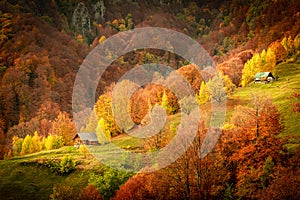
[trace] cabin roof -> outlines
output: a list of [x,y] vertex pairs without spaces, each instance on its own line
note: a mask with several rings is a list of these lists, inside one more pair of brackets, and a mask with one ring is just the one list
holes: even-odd
[[256,78],[262,78],[270,76],[273,77],[272,73],[270,72],[260,72],[256,73],[257,74],[253,77]]
[[94,141],[98,141],[97,135],[94,133],[77,133],[77,134],[80,138],[81,140]]

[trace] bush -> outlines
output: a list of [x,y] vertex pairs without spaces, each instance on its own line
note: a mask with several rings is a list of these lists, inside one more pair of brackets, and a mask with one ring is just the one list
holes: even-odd
[[60,169],[60,166],[58,162],[54,160],[47,160],[44,164],[44,166],[48,168],[53,173],[59,173]]
[[60,160],[50,159],[45,161],[44,163],[43,159],[40,163],[40,165],[42,165],[48,168],[52,173],[56,173],[60,175],[67,175],[74,171],[76,168],[77,163],[72,156],[68,155],[66,155],[59,161]]
[[76,163],[73,157],[68,155],[67,155],[63,157],[60,163],[60,167],[59,172],[61,175],[67,175],[69,174],[76,169]]
[[103,199],[100,193],[94,185],[89,185],[83,189],[81,193],[81,198],[79,199],[84,200],[101,200]]
[[103,199],[109,199],[114,196],[116,191],[118,190],[120,186],[126,182],[132,175],[131,173],[118,171],[110,168],[107,168],[102,175],[91,174],[91,176],[89,180],[89,184],[93,185],[99,190],[103,197]]
[[71,187],[69,186],[65,186],[59,185],[61,186],[54,186],[53,188],[53,192],[50,196],[50,199],[53,200],[71,200],[69,199],[75,200],[80,199],[79,196],[79,192]]

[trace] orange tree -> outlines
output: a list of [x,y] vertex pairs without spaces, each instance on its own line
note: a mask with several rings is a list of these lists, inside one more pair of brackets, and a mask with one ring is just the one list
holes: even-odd
[[274,173],[275,168],[280,164],[281,153],[283,150],[283,140],[277,137],[281,130],[278,111],[275,105],[273,105],[270,99],[257,96],[254,96],[250,106],[237,106],[231,120],[233,128],[225,130],[222,136],[222,150],[225,156],[232,165],[232,179],[236,185],[236,195],[242,198],[255,198],[259,191],[267,187]]

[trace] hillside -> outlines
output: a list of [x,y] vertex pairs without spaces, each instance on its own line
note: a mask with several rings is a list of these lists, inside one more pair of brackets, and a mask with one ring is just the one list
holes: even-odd
[[[100,164],[89,157],[85,158],[84,155],[69,147],[61,149],[46,152],[42,152],[26,156],[18,157],[5,161],[0,161],[1,181],[0,190],[1,192],[0,199],[49,199],[54,185],[63,186],[72,186],[78,190],[86,186],[89,178],[89,173],[94,172],[101,169]],[[58,160],[67,154],[72,155],[80,164],[77,166],[78,170],[70,175],[66,176],[60,176],[55,173],[51,173],[51,169],[42,164],[50,160]]]
[[[16,157],[12,159],[4,161],[0,161],[0,169],[1,179],[0,188],[0,199],[50,199],[50,195],[54,192],[53,188],[58,187],[58,194],[64,194],[67,199],[72,198],[70,199],[80,198],[81,192],[89,183],[93,177],[99,177],[110,173],[110,176],[103,180],[114,182],[115,186],[116,187],[104,188],[101,194],[105,197],[104,193],[112,195],[120,185],[131,175],[124,173],[118,173],[118,176],[123,175],[125,179],[116,180],[116,172],[107,168],[87,152],[76,149],[73,147],[63,147],[61,149],[46,151],[24,156]],[[59,163],[65,156],[70,156],[74,159],[76,167],[75,171],[63,175],[58,173],[55,163]]]
[[[266,199],[300,199],[300,170],[300,124],[300,1],[294,0],[225,0],[186,0],[112,0],[2,0],[0,4],[0,199],[50,199],[80,199]],[[75,79],[80,66],[96,47],[117,34],[143,27],[162,27],[183,33],[198,42],[209,53],[218,71],[200,70],[194,63],[172,52],[158,49],[137,49],[115,58],[112,52],[106,49],[105,56],[115,59],[105,70],[95,90],[91,88],[79,92],[79,97],[95,92],[95,99],[88,100],[79,105],[79,110],[87,105],[92,112],[86,111],[74,114],[72,108],[72,97]],[[150,67],[136,72],[133,79],[146,79],[154,82],[139,86],[132,80],[118,81],[129,72],[147,63],[157,63],[169,66],[186,80],[195,94],[195,98],[189,95],[184,82],[164,68],[159,73]],[[102,163],[89,154],[83,144],[80,149],[73,148],[76,132],[92,132],[96,134],[100,145],[91,147]],[[276,80],[267,84],[253,84],[253,76],[258,72],[272,72]],[[143,135],[151,134],[152,128],[158,131],[156,135],[143,138],[130,137],[128,131],[139,132]],[[149,166],[142,167],[140,155],[146,155]],[[140,40],[133,36],[121,42],[130,44]],[[182,98],[166,87],[166,83],[180,91]],[[200,117],[195,124],[194,108],[200,108]],[[177,40],[165,45],[177,49]],[[162,152],[171,146],[175,149],[166,155]],[[108,168],[106,160],[113,161],[114,168]],[[168,146],[175,137],[180,144]],[[94,81],[94,74],[89,74],[87,78]],[[116,151],[115,147],[123,149],[123,153]],[[135,88],[128,98],[128,90]],[[177,134],[180,130],[187,131],[182,135]],[[150,169],[153,173],[141,173]],[[81,85],[90,85],[88,80]],[[189,136],[195,133],[191,142]],[[160,167],[172,160],[167,166]],[[226,120],[223,125],[223,113]],[[157,125],[166,120],[164,125]],[[135,157],[129,157],[132,152]]]
[[273,100],[274,104],[276,104],[282,117],[282,121],[284,128],[281,135],[295,135],[299,137],[299,122],[300,113],[293,110],[295,104],[299,102],[299,98],[293,96],[293,94],[299,93],[299,84],[300,76],[299,59],[297,62],[287,63],[282,63],[276,66],[275,69],[277,71],[279,78],[278,80],[270,84],[257,84],[251,83],[248,87],[240,88],[237,91],[233,96],[234,99],[239,99],[243,104],[247,104],[247,102],[251,96],[251,94],[257,94],[268,97],[269,95]]
[[[67,187],[69,192],[81,190],[88,185],[91,174],[103,174],[104,166],[91,155],[86,152],[77,150],[72,147],[65,147],[57,150],[45,151],[33,154],[17,157],[4,161],[0,161],[0,175],[1,179],[0,190],[0,197],[6,197],[3,199],[48,199],[53,191],[53,186],[63,186]],[[299,91],[300,70],[299,61],[279,64],[275,67],[280,78],[276,81],[270,84],[251,84],[246,87],[240,88],[231,96],[227,99],[227,112],[230,116],[237,105],[248,105],[252,94],[257,94],[271,97],[278,108],[280,113],[281,121],[284,127],[281,136],[288,135],[297,137],[289,142],[289,148],[296,149],[299,144],[299,128],[300,113],[292,111],[295,103],[299,103],[299,99],[292,97],[292,94]],[[76,170],[68,175],[59,175],[44,163],[60,160],[66,155],[70,155],[76,160]],[[144,145],[140,142],[124,135],[122,135],[113,139],[113,143],[122,148],[137,151],[143,151]],[[170,122],[179,121],[178,115],[173,115],[169,120],[166,126],[167,128],[163,130],[162,135],[169,132]],[[109,152],[109,150],[103,146],[104,150]]]

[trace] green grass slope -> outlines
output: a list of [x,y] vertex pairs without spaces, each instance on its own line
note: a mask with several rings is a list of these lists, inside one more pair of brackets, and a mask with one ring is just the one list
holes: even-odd
[[[29,155],[17,157],[7,160],[0,160],[0,199],[49,199],[53,189],[53,186],[58,186],[62,185],[71,187],[80,190],[86,186],[91,173],[96,173],[100,171],[102,166],[99,161],[95,160],[95,158],[90,155],[85,155],[81,153],[73,147],[63,147],[63,148],[55,150],[41,152]],[[75,160],[78,163],[75,171],[68,175],[62,176],[53,172],[47,167],[41,164],[51,160],[59,160],[66,155],[71,155]]]
[[[273,102],[277,107],[281,116],[281,121],[283,129],[280,136],[292,136],[296,138],[292,140],[289,140],[288,149],[292,151],[296,149],[299,145],[300,131],[300,112],[294,112],[293,109],[295,103],[300,103],[300,99],[293,96],[294,93],[300,93],[300,63],[299,58],[297,61],[278,64],[275,68],[274,72],[279,76],[278,80],[272,83],[266,84],[258,84],[252,83],[247,86],[242,88],[238,88],[237,92],[233,95],[230,101],[237,102],[242,105],[247,105],[247,104],[251,98],[251,94],[259,94],[259,95],[272,98]],[[231,111],[233,107],[227,109]]]

